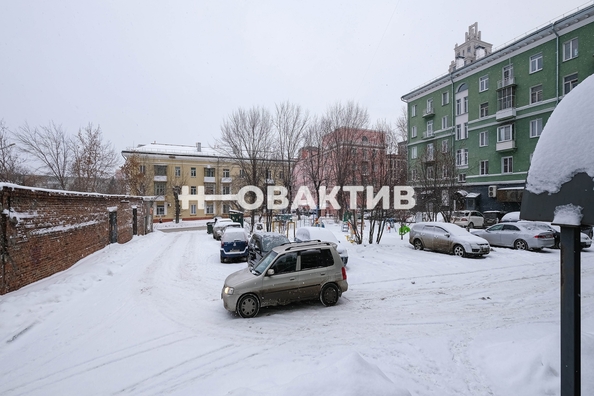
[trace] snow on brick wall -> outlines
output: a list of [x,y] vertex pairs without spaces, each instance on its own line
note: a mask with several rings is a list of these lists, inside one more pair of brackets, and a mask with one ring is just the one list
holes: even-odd
[[[138,236],[145,233],[145,218],[149,213],[149,208],[141,198],[137,197],[94,194],[72,193],[62,191],[35,189],[10,185],[0,185],[1,218],[0,223],[0,245],[4,254],[0,264],[0,294],[4,294],[68,268],[84,257],[107,246],[111,239],[117,239],[118,244],[127,242],[133,238],[133,209],[137,212],[136,228]],[[117,235],[110,227],[110,216],[117,216]]]

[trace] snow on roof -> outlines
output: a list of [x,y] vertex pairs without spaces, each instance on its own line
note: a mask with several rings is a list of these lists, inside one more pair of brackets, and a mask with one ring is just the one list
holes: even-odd
[[545,193],[554,194],[560,191],[562,185],[568,182],[578,173],[584,172],[594,179],[594,140],[592,136],[594,129],[594,75],[590,75],[563,98],[551,115],[540,137],[535,149],[527,179],[526,189],[535,194]]
[[153,142],[149,144],[139,146],[130,150],[131,151],[143,153],[169,154],[188,155],[216,156],[217,154],[214,150],[201,146],[199,151],[198,145],[191,146],[187,145],[183,145],[165,144]]

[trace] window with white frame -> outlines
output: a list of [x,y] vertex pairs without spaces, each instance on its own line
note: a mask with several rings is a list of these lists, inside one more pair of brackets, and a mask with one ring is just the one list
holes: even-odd
[[244,169],[240,169],[239,172],[239,177],[241,178],[245,178],[246,176],[245,170]]
[[411,169],[411,180],[416,180],[418,179],[417,174],[417,169],[413,169],[415,168]]
[[449,168],[446,164],[442,165],[441,172],[442,172],[441,175],[442,179],[445,179],[449,178]]
[[228,169],[223,169],[222,172],[222,177],[227,178],[231,177],[230,176],[230,170]]
[[433,136],[433,120],[428,120],[426,124],[427,126],[427,137],[429,137]]
[[461,124],[457,124],[456,127],[456,140],[461,140],[462,138],[462,126]]
[[197,213],[197,205],[195,204],[190,204],[190,215],[196,215]]
[[175,168],[175,177],[181,177],[181,167],[177,166]]
[[212,203],[206,203],[205,206],[205,213],[208,214],[214,214],[214,203],[210,202]]
[[433,161],[434,159],[434,147],[433,143],[428,143],[426,149],[426,156],[428,161]]
[[507,124],[509,125],[505,125],[498,128],[497,141],[500,142],[511,141],[513,138],[513,124]]
[[410,150],[411,158],[412,159],[416,159],[417,157],[417,148],[418,147],[414,146],[413,147],[412,146]]
[[196,177],[196,169],[195,167],[191,167],[190,170],[190,176],[192,177]]
[[428,100],[427,98],[426,105],[427,105],[426,110],[428,114],[431,113],[433,113],[433,98],[429,98]]
[[222,207],[222,211],[224,214],[228,214],[230,211],[230,205],[228,204],[223,204]]
[[211,195],[216,193],[216,184],[212,183],[206,183],[205,182],[204,187],[205,194],[207,194]]
[[503,157],[502,160],[502,173],[513,173],[513,157],[509,156],[511,157]]
[[412,105],[411,108],[411,117],[415,117],[417,112],[416,110],[417,106],[418,105]]
[[456,153],[456,164],[458,167],[467,166],[468,164],[468,149],[458,149]]
[[426,170],[426,173],[427,179],[435,179],[434,170],[433,166],[428,166]]
[[542,53],[540,53],[530,56],[529,72],[532,73],[539,71],[543,69],[543,57]]
[[449,144],[447,139],[443,139],[441,143],[441,149],[442,153],[446,153],[448,152],[448,148]]
[[204,176],[207,177],[215,177],[215,169],[213,168],[204,168]]
[[165,204],[163,203],[157,203],[156,210],[156,214],[157,216],[161,216],[165,215]]
[[417,127],[415,126],[411,126],[411,138],[416,138],[417,136]]
[[456,133],[457,139],[457,140],[461,140],[469,138],[468,137],[468,124],[466,121],[464,124],[460,125],[461,124],[457,125]]
[[449,91],[447,91],[442,93],[442,105],[444,105],[449,104]]
[[456,115],[458,115],[462,114],[462,99],[457,99],[456,102]]
[[196,195],[197,193],[197,187],[195,186],[191,186],[190,189],[190,195]]
[[564,43],[563,44],[563,61],[566,61],[574,58],[578,56],[578,38],[574,38],[574,39],[568,41]]
[[465,96],[463,99],[463,114],[468,113],[468,96]]
[[542,83],[538,85],[530,88],[530,103],[537,103],[542,101],[543,99],[543,90]]
[[221,190],[223,195],[227,195],[231,194],[231,186],[229,185],[223,185]]
[[487,117],[489,114],[489,103],[487,102],[480,104],[480,108],[479,117],[482,118]]
[[578,73],[575,73],[568,76],[564,77],[564,87],[563,91],[564,95],[568,94],[578,83]]
[[159,196],[163,196],[165,195],[166,187],[166,183],[164,182],[155,182],[154,185],[154,195]]
[[139,171],[141,174],[145,174],[146,172],[146,166],[144,165],[139,165]]
[[489,86],[489,76],[487,75],[479,78],[479,92],[482,92],[488,90]]
[[442,129],[444,129],[448,128],[449,124],[448,119],[448,115],[442,117]]
[[482,160],[481,162],[480,160],[479,174],[481,175],[485,175],[489,174],[488,164],[488,160]]
[[530,121],[530,136],[531,138],[535,137],[539,137],[541,135],[543,127],[543,122],[542,118],[538,118]]
[[458,182],[463,183],[467,182],[466,181],[466,175],[465,173],[462,173],[458,174]]
[[488,146],[488,131],[483,131],[479,133],[479,147],[484,147]]

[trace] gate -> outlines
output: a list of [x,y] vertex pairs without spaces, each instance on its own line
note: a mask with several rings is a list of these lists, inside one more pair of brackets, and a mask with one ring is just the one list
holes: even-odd
[[114,211],[113,212],[109,212],[109,243],[117,243],[118,239],[117,228],[117,213],[118,212]]

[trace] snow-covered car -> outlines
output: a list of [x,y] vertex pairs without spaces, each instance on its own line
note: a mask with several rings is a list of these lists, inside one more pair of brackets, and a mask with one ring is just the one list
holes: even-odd
[[286,243],[290,243],[289,239],[285,235],[275,232],[255,232],[251,237],[248,245],[249,253],[248,264],[251,268],[258,263],[269,251],[276,247]]
[[512,212],[509,212],[504,215],[501,219],[500,222],[516,222],[520,220],[520,211],[516,211]]
[[232,222],[223,222],[213,228],[213,236],[216,240],[220,240],[222,236],[227,228],[239,228],[243,229],[243,227],[240,223],[230,221]]
[[453,254],[461,257],[470,256],[482,256],[490,253],[490,246],[488,241],[482,238],[472,234],[459,226],[451,223],[435,222],[420,222],[413,225],[410,230],[409,235],[409,241],[416,250],[421,250],[426,249]]
[[215,220],[212,224],[213,233],[212,234],[214,239],[220,239],[217,237],[217,233],[216,231],[223,227],[224,227],[225,224],[233,222],[233,220],[229,218],[215,218]]
[[242,228],[230,228],[225,231],[221,237],[220,258],[220,262],[222,263],[226,261],[236,259],[248,259],[248,236]]
[[484,217],[482,213],[477,211],[471,210],[466,210],[464,211],[458,211],[453,213],[451,219],[451,223],[455,224],[459,226],[471,229],[476,227],[481,228],[484,226]]
[[542,223],[527,221],[518,221],[513,223],[507,222],[503,222],[492,226],[484,230],[473,230],[472,233],[487,240],[491,245],[496,246],[508,247],[520,250],[540,250],[543,248],[552,248],[555,244],[555,239],[553,229],[543,228]]
[[318,240],[324,242],[329,242],[333,243],[341,258],[345,266],[347,265],[348,261],[348,251],[346,247],[346,243],[343,243],[339,240],[336,237],[331,231],[326,229],[322,227],[301,227],[296,230],[295,235],[295,242],[302,242]]

